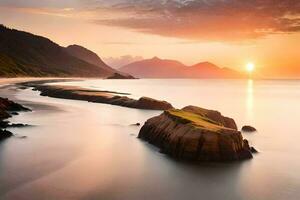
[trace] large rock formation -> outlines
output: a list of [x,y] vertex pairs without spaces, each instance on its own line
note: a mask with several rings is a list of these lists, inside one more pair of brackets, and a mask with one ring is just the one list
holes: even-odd
[[179,159],[183,159],[199,161],[221,161],[238,160],[252,158],[252,155],[247,140],[244,140],[233,119],[221,115],[220,112],[205,109],[193,106],[188,106],[180,110],[178,109],[172,109],[165,111],[160,115],[147,120],[146,122],[139,132],[139,138],[146,140],[160,148],[162,152]]

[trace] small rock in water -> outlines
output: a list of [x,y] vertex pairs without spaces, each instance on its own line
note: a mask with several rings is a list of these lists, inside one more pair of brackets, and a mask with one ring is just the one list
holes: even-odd
[[242,131],[249,132],[253,132],[257,131],[254,127],[247,125],[246,125],[242,127]]
[[14,115],[19,115],[19,113],[17,112],[12,112],[9,114]]
[[131,124],[134,126],[140,126],[140,123],[134,123],[136,124]]
[[251,147],[250,150],[252,153],[258,153],[258,151],[253,147]]

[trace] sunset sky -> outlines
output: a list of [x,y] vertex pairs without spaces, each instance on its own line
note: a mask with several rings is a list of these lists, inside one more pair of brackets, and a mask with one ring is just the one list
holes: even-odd
[[63,46],[74,44],[82,45],[94,51],[107,60],[111,57],[115,58],[127,55],[127,60],[131,55],[134,59],[158,57],[178,60],[186,64],[194,64],[201,61],[209,61],[223,67],[230,67],[240,70],[244,70],[247,63],[251,62],[255,64],[256,68],[268,77],[300,77],[300,0],[294,0],[164,0],[35,0],[0,0],[0,22],[9,27],[27,31],[47,37]]

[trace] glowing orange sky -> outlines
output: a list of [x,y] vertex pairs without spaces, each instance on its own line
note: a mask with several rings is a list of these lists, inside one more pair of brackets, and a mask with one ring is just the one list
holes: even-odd
[[63,46],[74,44],[82,45],[98,53],[100,57],[119,57],[125,55],[141,56],[145,58],[156,56],[164,58],[179,60],[186,64],[194,64],[201,61],[209,61],[223,67],[229,67],[244,71],[247,62],[253,62],[259,70],[271,77],[300,77],[300,1],[278,1],[274,0],[256,1],[243,1],[229,0],[225,2],[216,0],[209,4],[198,1],[171,0],[167,1],[159,0],[155,1],[113,0],[107,1],[101,0],[97,1],[87,0],[68,0],[64,1],[54,0],[36,1],[2,0],[0,4],[0,22],[9,27],[27,31],[47,37]]

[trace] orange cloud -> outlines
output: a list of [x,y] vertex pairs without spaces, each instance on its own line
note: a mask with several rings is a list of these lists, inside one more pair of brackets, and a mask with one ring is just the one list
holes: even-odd
[[[108,19],[98,19],[94,20],[95,23],[103,25],[125,27],[140,32],[148,33],[165,36],[196,40],[241,40],[257,38],[272,34],[297,32],[300,31],[300,1],[296,0],[242,0],[215,0],[209,1],[187,0],[160,0],[154,1],[142,0],[138,1],[134,0],[113,0],[108,3],[104,4],[101,3],[91,5],[100,13],[106,11],[115,13],[115,17]],[[86,0],[86,6],[91,1]]]

